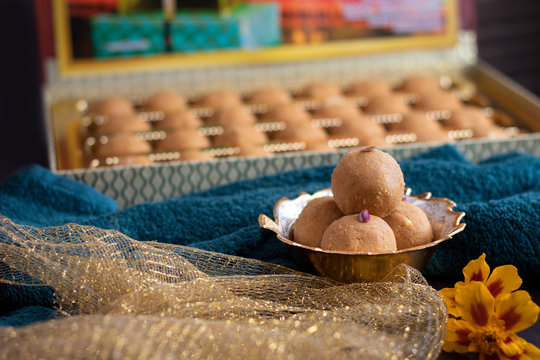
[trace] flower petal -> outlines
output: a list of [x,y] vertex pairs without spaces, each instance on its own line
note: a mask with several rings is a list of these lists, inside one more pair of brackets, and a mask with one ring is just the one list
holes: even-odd
[[453,316],[458,317],[460,316],[457,310],[455,302],[455,288],[444,288],[438,291],[444,297],[445,303],[447,307],[448,313]]
[[469,352],[471,351],[468,347],[470,343],[469,334],[475,330],[468,324],[464,320],[459,320],[452,318],[448,319],[446,335],[444,340],[443,349],[444,351],[451,352],[453,351],[461,353]]
[[506,360],[506,358],[502,357],[500,357],[498,353],[494,353],[490,355],[484,353],[480,353],[479,356],[479,360]]
[[496,299],[498,295],[512,292],[520,287],[522,283],[522,279],[518,275],[518,271],[516,267],[512,265],[504,265],[495,268],[487,280],[486,285],[492,294]]
[[525,345],[525,347],[523,355],[523,360],[536,360],[540,359],[540,349],[536,347],[536,346],[532,344],[527,342]]
[[524,352],[526,341],[523,339],[517,336],[513,333],[512,333],[498,345],[502,354],[510,358],[515,357],[519,359],[519,356]]
[[509,342],[507,340],[502,344],[499,352],[502,359],[519,360],[536,360],[540,359],[540,349],[533,345],[529,343],[525,340],[514,334],[510,334],[509,338],[511,338],[514,343],[520,345],[520,351],[514,355],[508,355],[512,352],[505,353],[505,345]]
[[537,321],[540,309],[531,299],[530,295],[525,290],[521,290],[503,296],[498,299],[496,304],[495,311],[497,318],[504,321],[504,327],[507,331],[518,332],[532,326]]
[[487,325],[490,315],[494,312],[495,300],[487,288],[483,283],[474,281],[469,284],[470,285],[456,288],[455,297],[456,307],[462,318],[470,324],[477,327],[483,327]]
[[489,266],[485,260],[486,256],[484,252],[478,259],[469,261],[469,263],[463,268],[463,272],[466,284],[472,281],[479,281],[485,283],[488,278],[490,270]]

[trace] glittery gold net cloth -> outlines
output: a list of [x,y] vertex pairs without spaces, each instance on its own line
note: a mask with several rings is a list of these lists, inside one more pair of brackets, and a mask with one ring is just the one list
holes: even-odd
[[63,317],[20,327],[0,327],[0,358],[12,359],[23,358],[56,359],[60,358],[201,359],[427,359],[436,357],[440,350],[447,320],[446,309],[436,290],[427,285],[420,273],[404,265],[397,268],[381,283],[342,284],[268,263],[162,243],[135,241],[116,231],[72,224],[57,227],[37,228],[16,225],[5,217],[0,217],[0,276],[5,283],[28,285],[48,285],[54,288],[56,304]]

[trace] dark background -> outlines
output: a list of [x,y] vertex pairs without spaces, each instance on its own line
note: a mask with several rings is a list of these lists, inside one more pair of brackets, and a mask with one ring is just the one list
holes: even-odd
[[480,58],[486,61],[540,97],[540,0],[476,0],[477,39]]
[[36,163],[47,166],[47,150],[43,123],[40,82],[38,46],[33,0],[0,0],[0,182],[6,176],[22,166],[32,163]]

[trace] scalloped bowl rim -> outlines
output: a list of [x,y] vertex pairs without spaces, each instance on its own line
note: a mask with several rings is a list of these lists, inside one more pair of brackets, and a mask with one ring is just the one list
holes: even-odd
[[[423,193],[414,195],[410,195],[411,189],[407,188],[404,195],[416,199],[426,201],[436,201],[444,203],[448,212],[454,215],[454,219],[452,224],[455,228],[450,233],[446,234],[441,238],[433,241],[429,243],[409,248],[402,249],[390,252],[377,253],[367,252],[363,253],[338,251],[332,250],[324,250],[320,248],[307,246],[293,241],[284,237],[279,234],[279,222],[277,221],[276,210],[280,204],[284,201],[296,200],[302,196],[308,195],[313,199],[317,193],[327,191],[331,188],[326,188],[317,191],[312,194],[301,192],[296,198],[292,199],[285,197],[281,198],[275,203],[273,211],[275,221],[263,214],[259,214],[259,224],[261,228],[268,229],[276,233],[277,238],[285,244],[306,250],[323,254],[331,254],[347,256],[366,256],[370,257],[377,256],[385,256],[410,252],[427,249],[435,246],[451,238],[458,233],[464,230],[466,224],[460,222],[466,214],[462,212],[453,211],[452,207],[457,206],[455,202],[446,198],[432,197],[430,192]],[[268,221],[274,226],[269,225]]]

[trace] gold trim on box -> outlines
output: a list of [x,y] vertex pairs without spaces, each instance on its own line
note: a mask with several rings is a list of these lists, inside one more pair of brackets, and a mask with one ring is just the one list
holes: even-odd
[[456,43],[457,33],[457,7],[456,0],[444,0],[445,24],[445,30],[444,34],[401,36],[353,40],[349,41],[334,41],[330,43],[303,45],[283,45],[273,48],[253,50],[225,51],[216,51],[211,53],[197,54],[170,54],[147,57],[103,59],[75,59],[73,56],[71,31],[68,8],[66,0],[53,0],[54,35],[60,75],[70,76],[154,70],[162,71],[175,69],[231,65],[242,65],[318,59],[336,56],[346,56],[426,48],[432,48],[450,46]]
[[[420,270],[426,266],[437,245],[452,238],[456,234],[464,230],[465,226],[461,221],[465,214],[464,212],[456,212],[452,210],[456,203],[449,199],[432,197],[430,192],[416,195],[410,195],[410,188],[405,193],[406,199],[423,208],[433,228],[435,240],[427,244],[382,254],[368,253],[355,253],[335,251],[329,251],[300,244],[288,239],[284,232],[289,232],[293,223],[284,226],[280,226],[280,220],[292,220],[278,214],[285,201],[299,202],[300,206],[296,211],[300,210],[302,201],[306,203],[315,197],[331,195],[330,189],[323,189],[311,195],[302,192],[296,199],[281,198],[274,206],[274,221],[264,214],[260,214],[258,219],[260,227],[273,231],[279,240],[287,245],[292,252],[296,261],[305,266],[312,267],[319,274],[341,282],[377,281],[382,279],[397,265],[404,263]],[[435,203],[437,206],[428,206]]]

